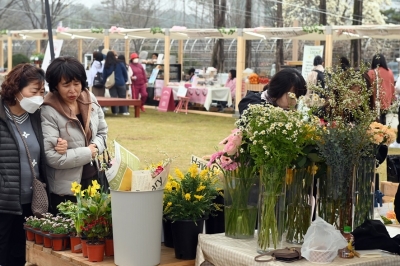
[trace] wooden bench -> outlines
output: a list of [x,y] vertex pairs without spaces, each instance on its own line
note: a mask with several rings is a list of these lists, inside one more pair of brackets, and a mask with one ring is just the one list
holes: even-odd
[[135,112],[135,118],[139,118],[140,116],[140,114],[141,100],[135,99],[114,98],[99,97],[96,97],[97,100],[100,106],[104,107],[119,106],[134,106]]

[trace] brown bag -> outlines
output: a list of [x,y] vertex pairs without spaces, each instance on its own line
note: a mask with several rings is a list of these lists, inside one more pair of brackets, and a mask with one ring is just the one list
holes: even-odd
[[41,181],[36,178],[34,178],[32,182],[32,196],[31,209],[33,214],[37,217],[42,217],[42,214],[48,212],[48,206],[49,206],[47,193],[45,188],[46,184],[41,182]]
[[[288,248],[287,247],[283,249],[277,249],[272,251],[265,254],[258,255],[255,257],[255,261],[260,262],[269,262],[274,260],[288,263],[302,259],[301,253],[301,249],[300,247],[296,247]],[[267,259],[259,259],[264,256],[270,256],[273,258]]]

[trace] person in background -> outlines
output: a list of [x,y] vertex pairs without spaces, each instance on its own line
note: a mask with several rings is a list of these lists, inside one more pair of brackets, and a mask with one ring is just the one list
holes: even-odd
[[193,80],[193,78],[195,74],[195,68],[190,68],[188,72],[188,75],[186,80],[192,82]]
[[152,57],[153,62],[156,61],[157,61],[158,57],[158,53],[154,53],[153,52]]
[[[128,81],[128,77],[126,69],[125,63],[117,59],[117,54],[113,51],[109,51],[106,58],[103,73],[103,80],[105,84],[108,78],[114,71],[115,82],[114,86],[109,89],[110,96],[114,98],[122,98],[126,99],[126,82]],[[117,107],[113,106],[111,109],[114,115],[120,114],[125,115],[130,115],[128,111],[128,106],[121,106]]]
[[[308,75],[306,80],[308,85],[309,84],[317,85],[319,84],[323,89],[325,86],[324,77],[324,73],[323,60],[321,56],[315,56],[313,63],[314,66],[312,70]],[[312,90],[307,90],[307,95],[308,95],[312,94]]]
[[[1,86],[0,97],[0,215],[0,266],[24,266],[26,262],[26,240],[23,225],[25,218],[33,215],[31,210],[32,194],[32,181],[34,176],[46,184],[47,191],[49,189],[46,171],[46,159],[44,150],[43,135],[39,108],[43,102],[44,90],[44,70],[28,64],[19,64],[9,72]],[[68,142],[56,137],[51,148],[54,153],[65,154]]]
[[132,53],[130,56],[130,62],[128,71],[128,75],[132,81],[132,86],[131,84],[133,99],[139,99],[139,95],[140,93],[141,107],[141,111],[145,113],[145,110],[144,105],[146,101],[148,96],[147,89],[147,76],[145,71],[143,67],[139,62],[139,58],[137,53]]
[[230,88],[232,100],[234,100],[236,95],[236,70],[232,69],[228,71],[228,78],[226,82],[225,87],[226,87]]
[[351,66],[349,60],[345,57],[340,57],[339,61],[341,69],[344,71],[347,71]]
[[266,87],[263,92],[255,93],[248,93],[239,103],[239,112],[242,116],[243,111],[247,109],[250,104],[269,104],[280,107],[284,109],[289,109],[290,99],[287,93],[291,92],[295,94],[297,98],[306,94],[307,90],[306,87],[306,83],[303,77],[300,72],[293,68],[286,68],[288,69],[283,69],[275,74],[271,79],[270,83],[265,86]]
[[[76,59],[72,57],[59,57],[51,62],[46,72],[46,80],[49,85],[50,91],[46,96],[41,110],[41,114],[44,142],[44,146],[47,162],[47,174],[50,192],[51,204],[51,213],[57,214],[57,205],[67,200],[76,202],[76,198],[71,191],[71,185],[74,181],[82,185],[82,190],[87,188],[93,180],[98,180],[98,170],[94,160],[97,154],[104,152],[108,129],[103,112],[95,97],[84,85],[86,74],[82,64]],[[55,142],[59,137],[68,141],[68,148],[65,154],[59,154],[54,151]]]
[[[128,80],[126,83],[126,85],[127,97],[125,98],[131,98],[131,88],[130,90],[132,82],[130,77],[129,76],[128,74]],[[124,55],[118,55],[118,60],[119,60],[125,64],[126,69],[127,73],[130,73],[128,72],[129,70],[129,66],[126,62],[126,59]]]
[[102,62],[103,60],[103,55],[99,52],[94,52],[93,54],[94,58],[93,63],[92,61],[91,67],[88,73],[88,87],[91,88],[92,93],[96,96],[101,96],[102,98],[105,94],[105,89],[104,85],[100,87],[99,86],[93,87],[93,85],[94,79],[97,73],[103,73],[104,65]]
[[379,88],[379,99],[380,115],[379,119],[381,124],[386,124],[386,115],[387,111],[392,103],[395,99],[394,77],[393,73],[387,66],[385,58],[383,54],[377,54],[373,56],[371,65],[371,69],[368,71],[368,75],[373,84],[374,90],[376,95],[377,88]]

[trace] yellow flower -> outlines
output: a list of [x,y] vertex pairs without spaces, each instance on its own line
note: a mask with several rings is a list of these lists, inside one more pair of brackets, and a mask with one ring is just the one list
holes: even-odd
[[204,196],[198,195],[194,195],[195,198],[200,201],[203,197]]
[[198,192],[199,192],[205,189],[207,187],[201,184],[203,183],[200,183],[199,187],[195,190]]
[[173,176],[169,174],[168,177],[168,181],[172,181],[173,180]]
[[207,177],[209,171],[207,170],[209,169],[205,169],[200,172],[200,176],[203,180],[204,179]]
[[78,184],[76,181],[72,183],[71,186],[71,190],[74,194],[75,196],[79,194],[81,191],[81,186],[82,185]]
[[168,202],[167,205],[168,207],[172,206],[172,202]]
[[98,190],[94,187],[92,187],[89,189],[89,193],[90,197],[92,197],[96,195],[97,191]]
[[180,179],[184,178],[184,176],[182,172],[177,168],[176,167],[175,172],[176,176]]
[[191,194],[190,193],[186,193],[185,196],[184,196],[187,201],[190,201],[191,197]]
[[179,189],[179,187],[180,187],[178,182],[174,181],[172,181],[171,184],[173,188]]
[[189,169],[189,172],[192,178],[193,178],[197,177],[198,173],[198,168],[196,164],[192,164]]
[[83,196],[84,198],[85,192],[85,191],[81,191],[80,193],[82,198]]
[[97,180],[92,180],[92,187],[97,190],[100,189],[101,185],[100,187],[100,184],[98,184]]
[[171,182],[167,182],[167,184],[165,186],[165,190],[168,191],[172,191],[172,186]]

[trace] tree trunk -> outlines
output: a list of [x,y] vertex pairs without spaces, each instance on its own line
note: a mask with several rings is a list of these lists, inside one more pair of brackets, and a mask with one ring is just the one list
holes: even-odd
[[[223,72],[224,66],[224,40],[222,39],[218,39],[215,43],[213,49],[211,63],[212,66],[217,69],[218,72]],[[226,0],[214,0],[214,25],[216,28],[220,28],[225,26],[226,6]]]
[[[251,28],[252,21],[251,16],[252,18],[252,0],[246,0],[245,13],[245,23],[244,27],[247,28]],[[250,67],[252,66],[251,61],[251,54],[252,44],[251,40],[247,40],[246,43],[245,63],[245,67]]]
[[[322,25],[326,26],[327,24],[327,20],[326,11],[327,13],[326,6],[326,0],[320,0],[319,11],[320,9],[320,14],[319,21],[320,25]],[[323,58],[325,54],[325,50],[326,44],[325,46],[325,41],[321,41],[320,44],[323,45],[323,56],[322,56]]]
[[[283,52],[283,39],[278,39],[276,43],[276,72],[280,71],[281,67],[284,63]],[[282,2],[277,2],[276,22],[276,27],[283,27],[282,5]]]
[[[351,43],[351,49],[353,65],[355,67],[359,67],[360,65],[361,51],[361,39],[357,39],[359,40],[352,40]],[[352,24],[355,25],[362,25],[362,0],[354,0],[353,13],[353,20]]]

